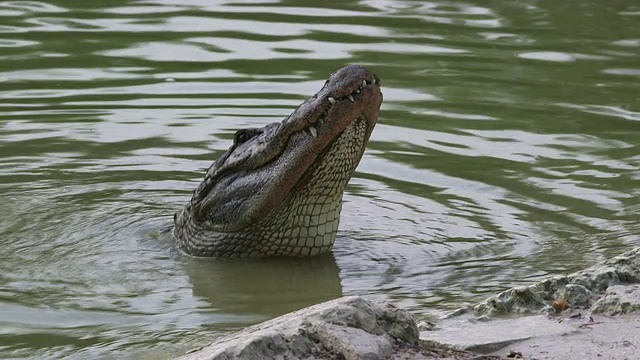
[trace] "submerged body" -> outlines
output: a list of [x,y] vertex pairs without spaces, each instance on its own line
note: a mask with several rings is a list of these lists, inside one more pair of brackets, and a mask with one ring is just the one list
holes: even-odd
[[187,205],[174,216],[173,234],[180,249],[191,256],[219,257],[311,256],[330,251],[334,243],[338,227],[344,190],[359,162],[377,120],[382,98],[379,78],[362,66],[349,65],[333,73],[319,92],[304,102],[288,117],[279,123],[271,123],[262,128],[243,129],[237,132],[232,146],[209,169]]

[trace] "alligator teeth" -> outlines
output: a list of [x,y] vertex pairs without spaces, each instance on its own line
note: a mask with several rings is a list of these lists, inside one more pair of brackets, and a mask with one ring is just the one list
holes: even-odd
[[362,88],[366,87],[367,86],[367,82],[368,81],[364,80],[362,82]]
[[354,102],[354,97],[352,95],[348,95],[347,98],[352,102]]
[[361,93],[361,89],[359,89],[355,90],[356,95],[357,94],[360,94]]
[[371,81],[371,82],[374,86],[376,82],[375,78]]
[[335,99],[332,97],[328,97],[328,101],[332,104],[330,105],[335,105],[336,103],[336,99]]
[[317,131],[316,127],[311,126],[310,128],[309,126],[309,131],[312,137],[315,138],[317,137]]

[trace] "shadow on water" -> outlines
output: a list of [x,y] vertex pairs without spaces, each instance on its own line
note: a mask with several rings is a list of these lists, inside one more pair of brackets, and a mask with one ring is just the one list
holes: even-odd
[[332,253],[312,258],[287,258],[236,260],[190,258],[185,256],[183,262],[189,281],[193,287],[193,295],[210,303],[211,308],[228,315],[237,323],[237,318],[246,318],[250,323],[281,315],[314,304],[340,297],[342,293],[338,266]]

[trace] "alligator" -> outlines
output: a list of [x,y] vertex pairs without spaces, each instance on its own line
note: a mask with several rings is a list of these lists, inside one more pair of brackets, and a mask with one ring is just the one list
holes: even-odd
[[366,68],[358,65],[348,65],[332,73],[320,91],[302,103],[284,121],[271,123],[261,128],[248,128],[237,131],[232,145],[209,169],[187,204],[174,215],[173,235],[180,251],[195,257],[239,258],[285,256],[304,257],[329,252],[334,245],[339,224],[344,190],[361,159],[370,136],[376,124],[383,97],[380,88],[380,79]]

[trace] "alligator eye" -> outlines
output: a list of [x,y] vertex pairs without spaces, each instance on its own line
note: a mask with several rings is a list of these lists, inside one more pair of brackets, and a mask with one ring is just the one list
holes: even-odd
[[235,145],[243,143],[251,139],[251,138],[255,135],[245,130],[238,130],[235,135],[234,141]]

